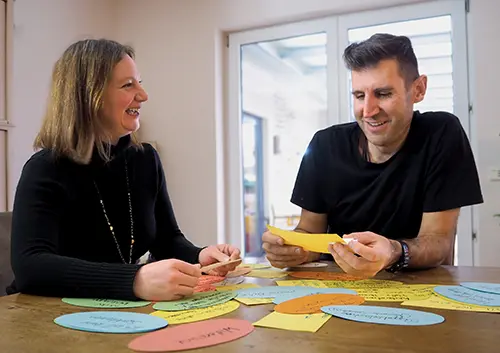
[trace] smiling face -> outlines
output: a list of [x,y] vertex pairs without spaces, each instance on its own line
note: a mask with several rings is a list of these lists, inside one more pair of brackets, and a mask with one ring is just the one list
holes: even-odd
[[352,70],[352,89],[354,105],[354,114],[359,125],[370,144],[380,149],[390,150],[401,145],[405,139],[409,130],[413,113],[413,105],[423,100],[426,89],[426,76],[421,76],[412,83],[407,83],[401,74],[398,62],[392,59],[380,61],[376,66],[357,71]]
[[102,117],[110,135],[113,143],[116,143],[120,137],[127,135],[139,129],[140,125],[140,112],[141,104],[148,100],[148,95],[142,87],[140,77],[135,62],[130,56],[126,55],[113,69],[111,77],[107,84],[103,94]]

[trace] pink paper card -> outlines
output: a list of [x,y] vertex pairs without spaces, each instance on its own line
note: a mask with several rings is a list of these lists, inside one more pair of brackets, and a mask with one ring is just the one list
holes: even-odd
[[129,349],[139,352],[160,352],[181,351],[216,345],[238,339],[249,334],[254,330],[254,326],[249,321],[237,319],[214,319],[171,327],[141,336],[131,341],[128,345]]

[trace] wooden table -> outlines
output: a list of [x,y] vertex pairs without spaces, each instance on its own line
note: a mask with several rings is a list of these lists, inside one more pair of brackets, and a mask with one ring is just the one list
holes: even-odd
[[[298,332],[256,327],[254,333],[235,341],[196,351],[206,353],[250,352],[254,353],[295,352],[305,353],[322,352],[328,353],[339,352],[387,352],[396,353],[423,352],[428,353],[463,352],[472,353],[500,351],[500,314],[466,312],[447,310],[405,307],[411,309],[430,311],[444,316],[446,321],[437,325],[417,327],[404,327],[359,323],[332,317],[317,333]],[[53,323],[54,318],[64,314],[80,311],[93,310],[63,304],[59,298],[51,298],[22,295],[14,295],[0,298],[0,353],[39,353],[43,352],[60,353],[65,352],[78,353],[82,352],[101,353],[133,352],[127,348],[127,344],[140,334],[100,334],[77,331],[63,328]],[[500,282],[500,268],[484,268],[444,266],[433,270],[392,275],[385,273],[376,278],[400,280],[406,283],[457,284],[461,281],[479,281]],[[238,310],[225,316],[244,319],[254,322],[273,311],[273,304],[248,307],[242,304]],[[251,282],[263,285],[275,285],[274,280],[247,278],[245,282]],[[401,307],[398,303],[371,302],[370,305],[377,305]],[[154,310],[149,306],[144,308],[128,309],[132,311],[149,313]]]

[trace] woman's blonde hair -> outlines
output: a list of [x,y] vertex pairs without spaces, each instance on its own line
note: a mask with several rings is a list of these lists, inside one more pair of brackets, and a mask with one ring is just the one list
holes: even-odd
[[[48,101],[47,109],[41,129],[36,138],[34,144],[35,149],[49,149],[58,156],[63,156],[81,164],[88,164],[91,159],[95,147],[103,161],[110,161],[110,137],[106,132],[100,113],[102,107],[104,90],[111,77],[113,67],[127,55],[134,59],[135,55],[134,50],[130,47],[111,40],[101,39],[87,39],[75,43],[68,47],[56,63],[53,70],[51,89]],[[136,136],[132,134],[132,145],[141,146]]]

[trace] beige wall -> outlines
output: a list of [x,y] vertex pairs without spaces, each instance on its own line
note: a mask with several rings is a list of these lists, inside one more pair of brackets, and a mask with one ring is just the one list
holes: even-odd
[[87,37],[111,36],[114,26],[109,21],[112,9],[109,2],[98,0],[16,0],[14,4],[13,72],[13,83],[10,88],[13,92],[9,106],[9,118],[15,127],[10,129],[8,137],[9,154],[8,159],[9,168],[8,181],[10,191],[8,204],[12,205],[15,188],[23,166],[33,152],[32,144],[35,136],[40,126],[49,90],[50,78],[53,65],[66,47],[73,41]]
[[[157,141],[167,175],[169,187],[178,219],[182,228],[189,237],[199,244],[213,243],[224,236],[226,221],[224,217],[223,114],[224,41],[223,32],[241,30],[274,24],[396,4],[418,2],[410,0],[356,0],[344,1],[322,0],[144,0],[139,6],[136,0],[120,0],[120,6],[114,6],[117,0],[43,0],[16,0],[14,55],[15,59],[14,77],[15,83],[12,107],[12,120],[16,126],[9,135],[11,151],[9,182],[13,192],[22,166],[31,153],[31,143],[41,121],[51,68],[58,55],[70,42],[87,34],[94,36],[114,36],[121,41],[133,44],[139,54],[137,59],[150,99],[143,109],[143,125],[141,132],[145,139]],[[479,233],[476,248],[476,264],[500,266],[500,227],[491,215],[500,211],[500,184],[487,180],[490,167],[500,166],[500,120],[495,117],[496,82],[500,81],[500,73],[491,69],[491,60],[500,54],[496,38],[500,32],[500,23],[494,15],[500,12],[500,5],[490,0],[471,0],[472,10],[469,27],[474,59],[471,66],[473,74],[471,82],[474,93],[474,118],[477,124],[474,132],[478,149],[477,156],[486,202],[479,210]],[[115,18],[117,23],[109,23],[109,18]]]

